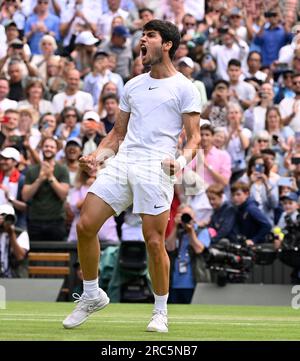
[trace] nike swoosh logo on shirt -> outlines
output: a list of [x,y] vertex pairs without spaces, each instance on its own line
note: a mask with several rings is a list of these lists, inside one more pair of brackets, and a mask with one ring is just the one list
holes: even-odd
[[156,209],[164,207],[165,206],[160,206],[154,205],[155,210]]
[[151,87],[151,86],[147,89],[150,90],[157,89],[159,87]]

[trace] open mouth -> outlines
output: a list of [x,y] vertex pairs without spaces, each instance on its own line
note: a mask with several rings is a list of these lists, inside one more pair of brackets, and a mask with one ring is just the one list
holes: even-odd
[[141,56],[144,57],[145,57],[147,53],[147,49],[145,45],[141,45],[141,49],[140,47],[141,52]]

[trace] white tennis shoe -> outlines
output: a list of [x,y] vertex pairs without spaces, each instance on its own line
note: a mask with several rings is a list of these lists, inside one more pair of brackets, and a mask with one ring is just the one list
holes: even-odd
[[168,332],[168,323],[167,312],[165,311],[158,310],[154,310],[153,313],[150,323],[148,324],[147,331],[152,332]]
[[99,298],[93,299],[88,299],[83,295],[81,296],[76,293],[72,295],[76,299],[75,303],[77,304],[73,312],[64,319],[63,324],[64,328],[70,329],[78,326],[85,322],[91,314],[102,309],[108,305],[110,300],[106,293],[102,290],[100,290]]

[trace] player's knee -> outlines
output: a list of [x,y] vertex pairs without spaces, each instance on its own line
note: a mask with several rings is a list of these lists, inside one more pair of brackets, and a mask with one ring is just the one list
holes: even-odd
[[147,239],[147,247],[149,254],[154,260],[160,258],[162,252],[164,252],[164,241],[162,237],[158,235],[153,235]]
[[79,220],[76,226],[78,238],[84,237],[87,238],[95,236],[96,232],[90,223],[90,222],[86,217],[82,216]]

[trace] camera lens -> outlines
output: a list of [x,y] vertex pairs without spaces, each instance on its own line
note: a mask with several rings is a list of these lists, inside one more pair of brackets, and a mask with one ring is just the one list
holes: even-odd
[[10,214],[6,214],[8,215],[5,215],[4,220],[5,223],[11,224],[11,225],[15,223],[16,219],[14,215]]
[[182,223],[186,223],[186,224],[190,222],[192,219],[192,218],[188,213],[184,213],[183,215],[182,213],[181,219]]

